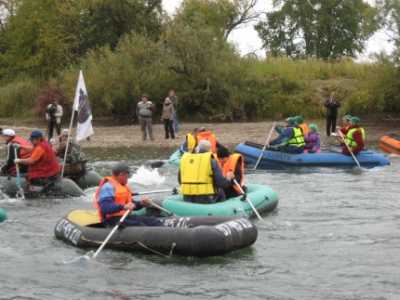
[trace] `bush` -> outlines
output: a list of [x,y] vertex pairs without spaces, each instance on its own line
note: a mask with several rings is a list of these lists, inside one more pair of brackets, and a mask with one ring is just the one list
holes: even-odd
[[68,108],[72,106],[72,105],[67,104],[66,97],[62,89],[58,85],[55,81],[50,81],[39,90],[36,102],[35,112],[39,118],[43,118],[47,107],[51,102],[57,101],[62,107],[63,105],[64,115],[68,115],[70,113]]

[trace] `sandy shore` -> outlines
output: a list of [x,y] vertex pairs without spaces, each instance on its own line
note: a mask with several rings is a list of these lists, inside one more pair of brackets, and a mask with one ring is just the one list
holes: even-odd
[[[123,147],[132,148],[141,147],[158,148],[177,148],[183,140],[186,133],[192,131],[195,127],[204,126],[214,131],[219,141],[227,146],[232,147],[237,144],[244,141],[251,141],[258,142],[263,144],[272,125],[272,122],[258,122],[256,123],[221,123],[211,124],[187,123],[183,124],[175,140],[166,140],[164,137],[164,131],[163,126],[158,124],[153,126],[155,141],[142,142],[140,128],[138,125],[126,126],[94,126],[95,134],[90,141],[86,141],[82,142],[83,148],[119,148]],[[367,144],[376,144],[381,136],[387,133],[394,132],[399,132],[400,126],[399,122],[389,122],[371,121],[363,124],[367,132]],[[0,124],[0,128],[14,128],[18,134],[26,137],[36,127],[13,127],[6,124]],[[325,128],[323,119],[316,121],[312,121],[319,125],[323,142],[328,144],[334,141],[331,139],[327,140],[324,133]]]

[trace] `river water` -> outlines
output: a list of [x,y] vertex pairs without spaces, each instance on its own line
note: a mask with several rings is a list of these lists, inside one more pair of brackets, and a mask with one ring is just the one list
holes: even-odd
[[[247,175],[247,181],[269,185],[278,192],[280,199],[278,208],[274,213],[264,216],[265,223],[256,222],[259,230],[259,239],[251,248],[220,257],[200,259],[179,257],[165,258],[154,255],[136,254],[105,250],[99,256],[97,261],[63,264],[63,261],[82,255],[85,251],[69,246],[54,238],[53,231],[56,221],[70,210],[78,208],[91,208],[91,202],[83,198],[24,201],[2,198],[0,205],[8,211],[9,221],[0,224],[0,299],[122,299],[359,299],[400,299],[400,173],[400,158],[392,158],[392,166],[364,171],[360,174],[349,170],[332,169],[296,170],[289,172],[259,172]],[[164,167],[159,171],[167,180],[156,189],[176,186],[176,168]],[[94,166],[103,171],[110,165],[106,162],[100,162]],[[134,185],[135,190],[151,189],[155,187]],[[136,167],[141,163],[132,162]]]

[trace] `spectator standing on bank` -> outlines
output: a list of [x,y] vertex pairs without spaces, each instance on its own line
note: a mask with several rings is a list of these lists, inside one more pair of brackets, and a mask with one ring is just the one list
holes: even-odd
[[173,120],[173,125],[174,133],[177,133],[179,130],[179,123],[177,115],[178,99],[176,93],[174,89],[171,89],[168,94],[168,97],[167,97],[172,103],[174,107]]
[[170,98],[168,97],[164,100],[162,113],[161,118],[161,120],[164,124],[165,134],[165,139],[169,139],[171,136],[171,139],[175,139],[175,135],[173,123],[174,123],[174,116],[175,112],[174,105]]
[[143,95],[140,102],[138,102],[136,112],[141,128],[143,141],[145,141],[148,137],[152,140],[154,140],[154,138],[152,128],[152,117],[154,109],[154,107],[153,103],[149,100],[147,95]]
[[325,106],[327,110],[326,119],[326,133],[328,137],[332,134],[330,133],[336,131],[336,126],[338,111],[339,106],[340,108],[340,103],[334,98],[335,94],[333,91],[325,102]]
[[46,108],[45,117],[48,123],[48,141],[52,140],[54,129],[56,130],[57,136],[60,136],[61,132],[61,122],[63,115],[63,109],[61,105],[60,106],[58,102],[59,101],[55,100],[53,102],[49,104]]

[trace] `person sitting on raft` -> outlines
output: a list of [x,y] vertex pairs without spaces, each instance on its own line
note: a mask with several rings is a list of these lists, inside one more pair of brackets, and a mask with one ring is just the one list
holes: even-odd
[[178,176],[178,180],[181,186],[181,192],[185,201],[189,202],[207,204],[225,200],[226,197],[224,191],[232,185],[232,180],[236,176],[231,172],[227,172],[226,176],[224,176],[217,160],[211,150],[211,143],[207,140],[201,140],[197,147],[197,153],[191,153],[187,152],[182,156]]
[[[75,176],[79,177],[85,174],[86,168],[86,161],[84,153],[81,150],[80,145],[71,139],[69,141],[68,152],[66,157],[64,173],[68,176]],[[67,149],[67,145],[69,133],[68,129],[64,129],[61,134],[59,138],[59,143],[57,148],[56,153],[59,158],[63,160],[65,157],[65,152]]]
[[279,151],[294,154],[298,154],[303,153],[305,145],[304,137],[303,132],[301,128],[297,126],[296,120],[293,116],[286,119],[287,125],[286,127],[280,134],[277,138],[270,142],[269,150]]
[[310,153],[315,153],[320,152],[320,135],[318,131],[318,126],[315,124],[310,124],[309,126],[310,132],[305,137],[306,146],[305,147],[305,152]]
[[304,117],[299,115],[294,117],[296,122],[301,129],[302,129],[304,137],[305,136],[309,135],[310,129],[307,123],[304,122]]
[[[234,175],[235,179],[239,184],[244,191],[246,188],[244,185],[244,160],[242,155],[238,153],[234,153],[225,159],[220,160],[222,166],[223,176],[226,178],[231,171]],[[226,198],[230,198],[238,196],[242,194],[239,188],[236,184],[233,184],[224,189],[225,194]]]
[[348,114],[344,116],[343,115],[342,122],[342,128],[341,126],[340,130],[343,135],[346,135],[351,125],[350,121],[351,123],[352,116]]
[[226,147],[219,143],[214,133],[204,127],[195,128],[192,133],[187,134],[185,141],[180,148],[180,153],[189,152],[194,153],[196,148],[200,141],[207,140],[211,143],[211,151],[219,157],[224,157],[230,155],[229,151]]
[[363,128],[359,126],[360,120],[360,118],[353,116],[350,121],[350,126],[347,132],[345,136],[344,134],[344,142],[343,139],[341,144],[342,148],[342,153],[346,155],[351,155],[351,154],[348,148],[350,148],[354,155],[358,154],[360,151],[364,150],[365,144],[365,138],[366,136],[364,128]]
[[[9,176],[16,176],[16,166],[14,162],[16,158],[27,158],[30,156],[33,146],[29,141],[21,137],[16,135],[15,131],[11,129],[5,129],[1,131],[1,135],[5,141],[7,148],[7,155],[6,162],[1,168],[1,174]],[[27,173],[27,166],[20,166],[20,173]],[[17,153],[17,157],[15,157],[15,152]]]
[[28,166],[28,172],[27,177],[32,191],[36,191],[35,190],[34,186],[41,186],[39,187],[47,186],[56,181],[61,169],[57,158],[53,149],[49,143],[45,140],[42,132],[37,130],[31,132],[30,139],[34,147],[31,156],[27,158],[15,159],[15,163]]
[[[144,197],[139,201],[133,201],[133,193],[127,184],[130,173],[129,165],[121,162],[114,165],[112,169],[112,176],[104,178],[100,183],[95,195],[94,204],[97,210],[102,223],[107,226],[112,226],[116,225],[127,210],[137,210],[150,205],[151,201],[148,197]],[[162,222],[158,219],[154,217],[140,216],[129,215],[124,221],[122,225],[129,226],[163,226]]]

